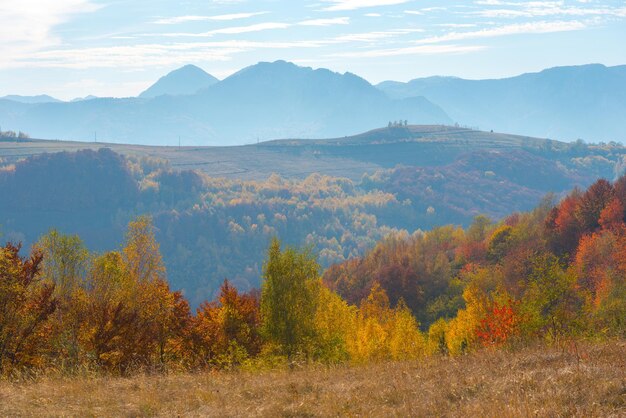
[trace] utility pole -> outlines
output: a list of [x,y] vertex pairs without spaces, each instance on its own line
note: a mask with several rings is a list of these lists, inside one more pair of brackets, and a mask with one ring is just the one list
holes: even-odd
[[178,141],[178,146],[180,150],[181,147],[181,138],[179,134]]
[[97,131],[94,131],[94,143],[97,143]]

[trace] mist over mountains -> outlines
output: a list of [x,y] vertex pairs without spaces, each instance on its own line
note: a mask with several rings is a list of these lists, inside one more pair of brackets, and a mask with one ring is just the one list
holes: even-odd
[[195,66],[187,65],[166,75],[135,98],[96,98],[62,103],[48,96],[19,97],[15,96],[0,97],[0,127],[29,133],[33,137],[122,143],[139,144],[176,145],[180,136],[184,145],[237,145],[278,138],[308,138],[341,137],[384,126],[390,121],[405,120],[413,124],[458,124],[492,130],[569,141],[581,138],[593,142],[626,141],[626,126],[622,123],[626,108],[626,66],[612,67],[597,65],[562,67],[500,80],[467,80],[449,77],[435,77],[416,79],[406,83],[388,81],[375,86],[351,73],[340,74],[324,69],[304,68],[282,60],[271,63],[264,62],[248,67],[221,81]]

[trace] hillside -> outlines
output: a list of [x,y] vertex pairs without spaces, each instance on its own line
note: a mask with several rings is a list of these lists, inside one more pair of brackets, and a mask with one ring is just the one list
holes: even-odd
[[516,211],[532,209],[549,192],[560,194],[577,186],[586,187],[599,177],[616,178],[624,169],[623,159],[626,151],[623,147],[574,144],[436,126],[415,126],[374,131],[360,136],[318,141],[277,141],[242,147],[153,147],[29,140],[0,141],[0,155],[6,168],[0,171],[0,193],[13,198],[0,201],[1,228],[5,238],[31,244],[52,226],[64,232],[80,234],[90,249],[101,251],[114,248],[121,239],[126,224],[135,214],[150,213],[154,218],[172,285],[183,289],[194,304],[217,291],[220,282],[227,277],[244,290],[259,284],[263,253],[272,235],[279,235],[285,242],[297,245],[310,244],[321,254],[320,261],[324,267],[362,254],[384,236],[398,229],[423,230],[448,223],[469,225],[474,216],[482,213],[498,219]]
[[280,61],[272,63],[260,63],[247,68],[192,95],[178,96],[162,95],[151,99],[139,98],[114,99],[104,98],[68,103],[49,103],[28,105],[0,100],[0,123],[3,128],[28,132],[34,137],[59,138],[83,141],[91,141],[96,133],[100,141],[137,144],[157,144],[176,145],[180,136],[185,145],[235,145],[255,143],[259,140],[292,137],[327,137],[348,135],[386,125],[389,120],[403,119],[416,123],[451,123],[444,111],[424,98],[392,100],[366,81],[352,74],[340,74],[325,70],[315,70]]
[[504,79],[490,80],[468,80],[451,77],[432,77],[413,80],[407,83],[384,82],[376,86],[393,98],[399,99],[422,95],[440,105],[455,122],[488,130],[515,132],[528,135],[571,141],[580,138],[590,141],[626,141],[626,129],[622,122],[626,107],[626,66],[606,67],[602,65],[587,65],[575,67],[560,67]]
[[187,65],[169,73],[161,78],[138,96],[142,98],[152,98],[167,94],[168,95],[191,95],[218,82],[219,80],[198,67],[191,65]]

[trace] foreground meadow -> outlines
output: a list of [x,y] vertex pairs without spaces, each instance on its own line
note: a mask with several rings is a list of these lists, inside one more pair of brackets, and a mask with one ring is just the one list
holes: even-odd
[[534,347],[514,352],[503,350],[485,350],[458,357],[433,357],[423,361],[373,364],[365,366],[315,367],[309,366],[294,370],[215,372],[192,374],[142,375],[126,378],[104,377],[43,377],[15,382],[0,381],[0,416],[427,416],[560,416],[626,416],[626,341],[615,341],[600,344],[577,343],[563,348]]

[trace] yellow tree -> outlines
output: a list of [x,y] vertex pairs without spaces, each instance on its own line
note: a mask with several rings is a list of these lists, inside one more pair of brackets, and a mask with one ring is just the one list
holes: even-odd
[[477,346],[478,341],[476,333],[476,329],[480,326],[481,320],[486,317],[488,300],[484,292],[475,285],[470,285],[463,291],[463,296],[467,308],[459,310],[455,318],[449,321],[447,326],[445,338],[448,352],[453,355],[462,354],[473,349]]
[[165,279],[165,268],[155,236],[155,229],[149,216],[140,216],[129,223],[126,235],[126,240],[122,252],[124,261],[127,266],[129,273],[137,283],[152,282]]
[[149,216],[139,216],[128,224],[125,244],[122,250],[122,255],[134,293],[133,297],[139,320],[142,325],[146,343],[154,353],[153,361],[162,364],[172,357],[168,353],[168,346],[171,340],[179,340],[188,320],[187,316],[184,312],[185,306],[180,297],[172,293],[166,280],[166,271],[155,235],[155,229]]
[[396,360],[413,360],[421,357],[426,354],[426,340],[424,336],[420,331],[417,321],[403,300],[401,299],[394,311],[389,341],[391,359]]
[[349,339],[354,338],[354,328],[356,325],[356,307],[348,305],[341,297],[324,286],[320,284],[319,305],[315,316],[316,338],[316,356],[323,361],[331,363],[337,363],[349,359],[348,344]]
[[383,290],[376,281],[373,285],[369,295],[361,304],[357,316],[355,335],[349,342],[348,347],[351,358],[356,362],[379,361],[390,357],[389,344],[388,340],[389,336],[389,325],[392,321],[393,312],[389,306],[389,299],[384,289]]

